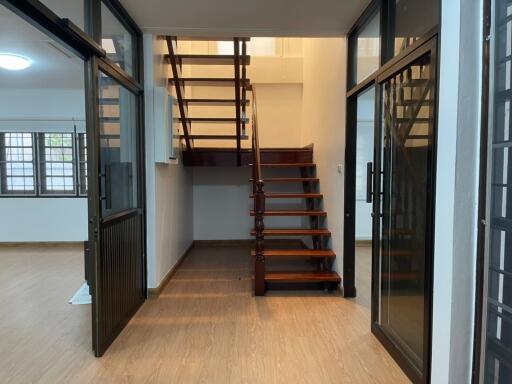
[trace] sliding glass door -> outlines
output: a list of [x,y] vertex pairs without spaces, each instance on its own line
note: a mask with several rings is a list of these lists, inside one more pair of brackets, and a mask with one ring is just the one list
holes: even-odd
[[378,144],[375,161],[379,170],[374,176],[375,185],[380,185],[380,198],[374,202],[374,220],[374,304],[374,327],[380,337],[389,347],[416,382],[425,382],[430,352],[430,317],[432,273],[433,217],[435,118],[435,53],[436,39],[434,38],[384,73],[378,80],[381,95],[380,126],[377,135]]

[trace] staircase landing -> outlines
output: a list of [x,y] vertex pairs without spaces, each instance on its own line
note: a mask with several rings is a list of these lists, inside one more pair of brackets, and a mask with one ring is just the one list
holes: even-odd
[[[183,151],[183,162],[185,166],[213,166],[224,167],[237,166],[237,148],[200,148],[196,147],[191,151]],[[307,147],[303,148],[261,148],[261,158],[263,163],[311,163],[313,159],[313,152],[311,148]],[[241,166],[248,166],[252,164],[253,160],[253,151],[250,149],[241,149]]]

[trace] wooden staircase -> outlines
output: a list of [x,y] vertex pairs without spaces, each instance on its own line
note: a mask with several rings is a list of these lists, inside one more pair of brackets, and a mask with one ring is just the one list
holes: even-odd
[[[313,161],[313,148],[294,149],[301,157],[295,155],[296,161],[293,161],[293,149],[289,149],[288,155],[263,164],[258,164],[258,153],[262,153],[255,142],[255,151],[252,182],[254,191],[250,196],[254,201],[255,208],[250,213],[255,219],[255,227],[250,234],[256,238],[256,245],[252,253],[255,264],[254,284],[256,296],[264,295],[268,289],[319,288],[330,290],[336,289],[341,282],[341,278],[332,268],[336,254],[328,247],[331,234],[324,224],[327,213],[322,208],[323,195],[319,191],[319,179],[315,176],[316,167]],[[302,226],[290,228],[273,228],[271,221],[273,217],[303,217]],[[267,246],[269,240],[265,241],[266,236],[272,238],[271,245],[274,239],[286,240],[285,244],[292,244],[289,240],[294,238],[299,240],[294,246],[278,247]],[[282,205],[297,201],[301,207],[292,209],[283,209]],[[266,184],[272,185],[271,191],[263,191]],[[261,173],[270,174],[273,177],[264,177]],[[304,150],[307,154],[307,161],[304,161]],[[296,185],[296,190],[290,190]]]
[[[250,81],[247,77],[247,67],[250,63],[250,57],[247,53],[247,43],[250,38],[238,37],[231,39],[193,38],[180,38],[166,35],[168,53],[165,58],[170,66],[172,75],[169,79],[169,85],[174,88],[180,115],[178,121],[182,126],[182,133],[180,137],[184,142],[184,157],[190,166],[201,162],[201,156],[195,158],[196,149],[210,149],[217,146],[223,147],[233,145],[231,154],[235,156],[237,166],[242,166],[242,141],[250,139],[246,133],[245,126],[249,121],[246,116],[246,109],[249,103],[247,96],[247,89],[250,85]],[[201,54],[179,53],[178,48],[178,41],[198,40],[206,42],[225,40],[233,42],[233,54]],[[196,66],[222,66],[229,77],[219,77],[183,76],[183,65]],[[206,107],[209,112],[207,116],[189,116],[189,110],[195,107]],[[196,91],[201,87],[208,87],[214,98],[210,93],[208,98],[198,97]],[[226,107],[231,107],[233,112],[232,116],[226,116]],[[220,143],[213,146],[211,140]],[[231,88],[232,92],[227,89],[228,97],[226,95],[226,88]],[[186,95],[187,91],[193,95]]]

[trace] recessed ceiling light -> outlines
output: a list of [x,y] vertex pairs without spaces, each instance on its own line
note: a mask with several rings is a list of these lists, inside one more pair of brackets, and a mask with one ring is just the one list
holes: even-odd
[[9,70],[22,70],[28,68],[33,62],[28,58],[20,55],[7,53],[0,53],[0,67]]

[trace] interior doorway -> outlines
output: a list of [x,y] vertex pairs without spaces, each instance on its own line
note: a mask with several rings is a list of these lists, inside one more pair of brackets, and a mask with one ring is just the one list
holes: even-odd
[[88,240],[87,185],[87,148],[84,62],[70,47],[46,34],[4,5],[0,5],[0,262],[0,300],[4,309],[0,316],[0,330],[3,340],[0,349],[3,360],[0,369],[5,380],[17,382],[34,382],[34,371],[39,372],[39,378],[44,381],[43,373],[48,366],[56,367],[56,359],[64,368],[91,355],[91,295],[86,281],[84,245]]

